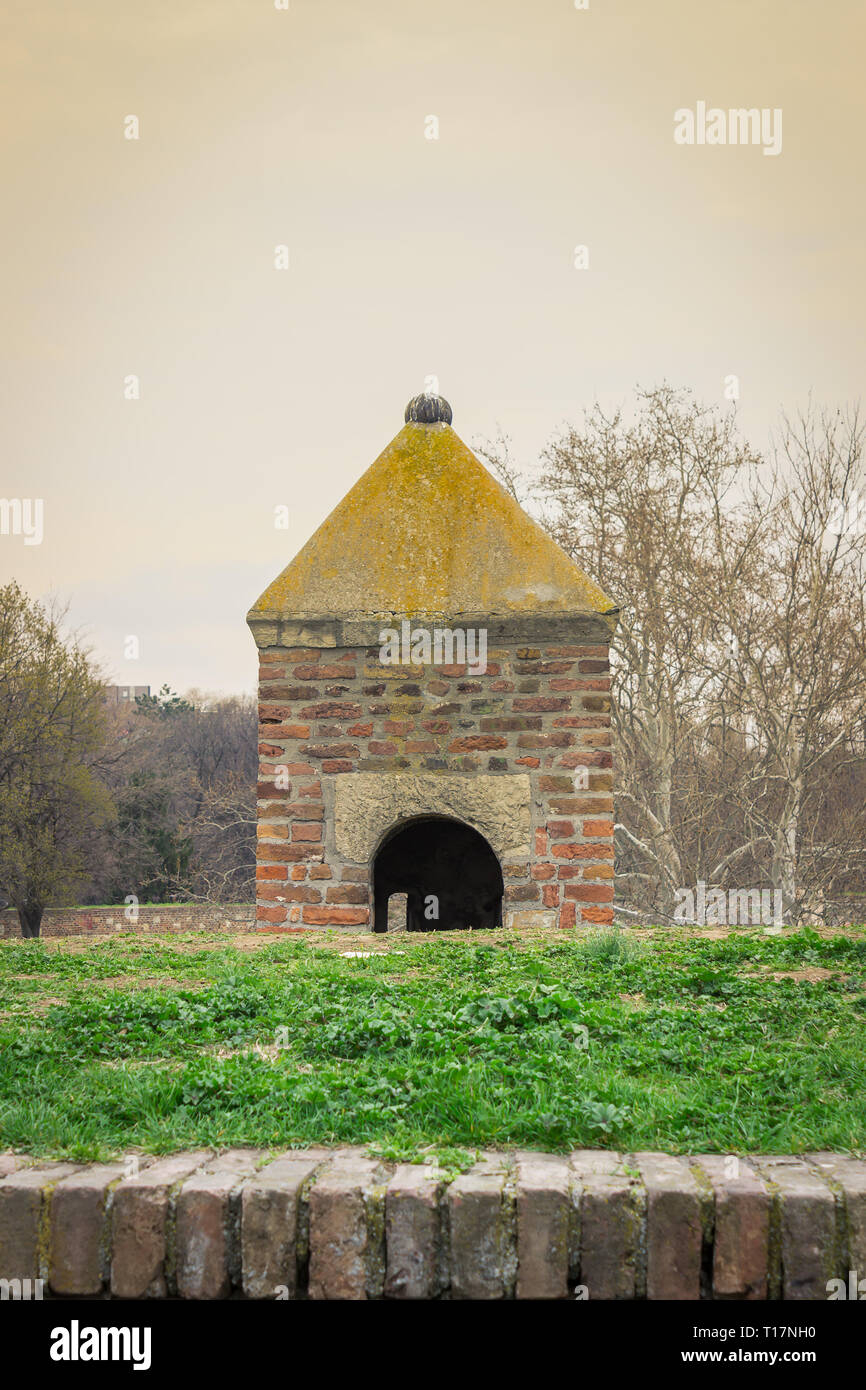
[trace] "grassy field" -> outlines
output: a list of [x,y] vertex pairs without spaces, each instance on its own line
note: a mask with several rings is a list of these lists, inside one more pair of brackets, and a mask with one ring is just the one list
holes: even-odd
[[645,932],[601,930],[582,935],[454,934],[423,936],[139,936],[0,943],[0,1147],[87,1160],[130,1149],[161,1153],[194,1146],[281,1146],[320,1143],[371,1143],[384,1157],[413,1157],[423,1150],[457,1166],[482,1146],[559,1150],[576,1146],[732,1152],[866,1149],[866,928],[821,935],[808,930],[772,936],[750,928],[718,931],[659,928]]

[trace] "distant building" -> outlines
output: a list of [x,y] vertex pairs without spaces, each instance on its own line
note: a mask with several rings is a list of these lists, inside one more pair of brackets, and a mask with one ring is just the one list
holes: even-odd
[[106,702],[110,704],[123,705],[133,705],[137,697],[150,696],[150,686],[131,686],[111,685],[106,687]]

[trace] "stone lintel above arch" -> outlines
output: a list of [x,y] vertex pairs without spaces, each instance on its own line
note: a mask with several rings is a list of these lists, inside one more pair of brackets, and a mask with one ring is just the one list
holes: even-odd
[[528,774],[487,774],[457,775],[409,772],[385,776],[379,773],[348,774],[336,778],[335,803],[335,836],[337,852],[347,861],[362,864],[371,861],[386,832],[418,816],[440,815],[455,818],[468,824],[484,836],[501,861],[511,855],[529,855],[531,837],[531,781]]

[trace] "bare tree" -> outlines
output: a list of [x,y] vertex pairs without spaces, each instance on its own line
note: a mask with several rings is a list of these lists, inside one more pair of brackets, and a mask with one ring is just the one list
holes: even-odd
[[[639,393],[635,420],[593,409],[580,428],[567,426],[542,454],[544,469],[533,494],[541,520],[568,553],[622,603],[622,615],[612,646],[613,718],[617,769],[617,886],[629,901],[670,915],[676,890],[701,878],[714,885],[768,885],[780,891],[788,920],[817,914],[827,894],[858,889],[866,869],[866,624],[864,618],[866,495],[862,477],[862,432],[856,417],[809,415],[783,427],[780,444],[769,463],[738,436],[735,414],[702,408],[685,392],[666,387]],[[522,486],[506,440],[501,437],[482,451],[515,497]]]
[[714,869],[718,875],[748,856],[781,892],[786,916],[810,918],[821,915],[824,896],[855,861],[866,862],[866,821],[850,806],[845,829],[836,815],[836,836],[827,836],[845,770],[863,764],[863,730],[866,719],[866,530],[861,509],[863,431],[857,417],[809,413],[793,422],[786,420],[772,466],[752,483],[743,527],[733,535],[718,501],[711,521],[719,553],[716,581],[706,595],[711,629],[728,649],[711,716],[717,728],[737,734],[747,746],[737,795],[749,832]]
[[701,814],[677,786],[677,765],[691,756],[690,745],[701,739],[703,708],[712,675],[695,668],[694,654],[708,638],[707,615],[699,597],[711,581],[715,563],[714,538],[705,525],[715,500],[729,495],[737,479],[757,462],[751,450],[737,437],[734,416],[701,408],[687,393],[666,386],[639,394],[638,418],[628,424],[620,411],[608,416],[596,405],[580,429],[568,427],[543,452],[545,468],[540,485],[546,524],[560,544],[623,605],[612,647],[612,684],[617,766],[619,884],[665,912],[673,908],[676,890],[686,879],[682,826]]

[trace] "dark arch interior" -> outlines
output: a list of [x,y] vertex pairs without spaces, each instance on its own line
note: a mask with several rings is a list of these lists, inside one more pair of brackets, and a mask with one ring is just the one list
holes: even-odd
[[407,894],[406,929],[420,931],[490,928],[502,925],[503,876],[496,856],[481,834],[460,822],[434,817],[414,820],[390,836],[377,851],[374,867],[375,932],[388,930],[388,901],[393,893]]

